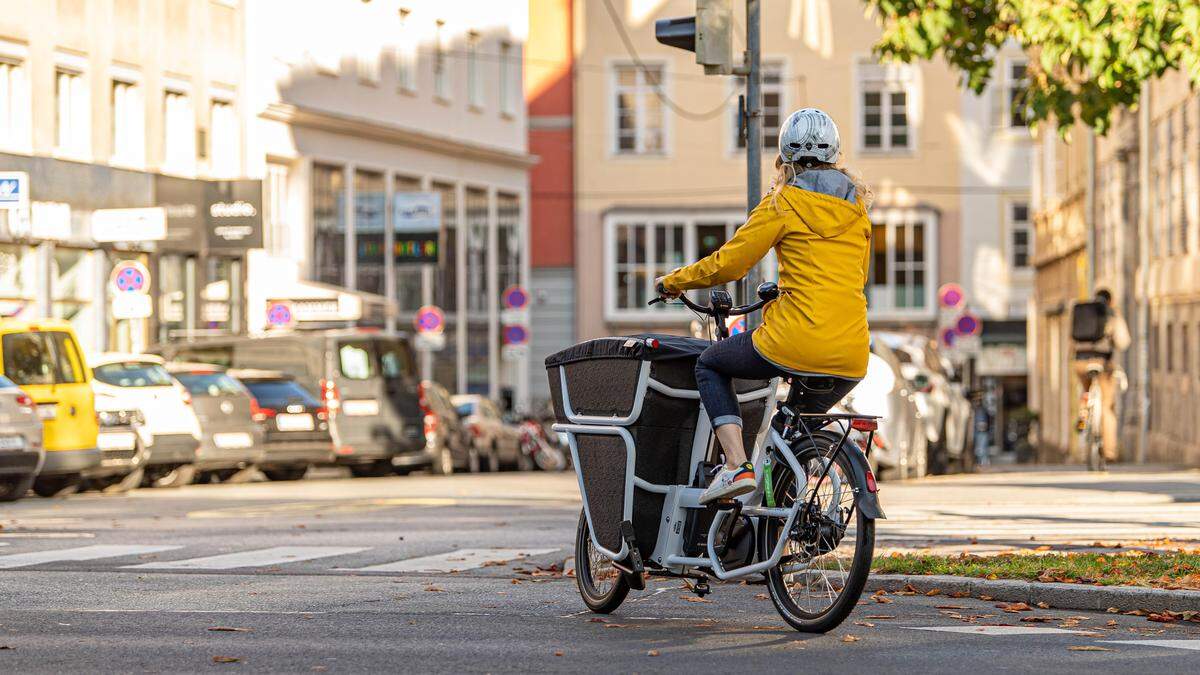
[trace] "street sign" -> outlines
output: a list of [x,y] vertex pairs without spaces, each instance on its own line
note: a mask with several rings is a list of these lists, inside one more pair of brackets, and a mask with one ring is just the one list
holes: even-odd
[[441,333],[444,328],[444,314],[438,307],[431,305],[420,307],[414,318],[414,326],[418,333]]
[[27,172],[0,172],[0,210],[12,210],[21,211],[29,208],[29,178]]
[[268,325],[274,328],[282,328],[292,326],[295,322],[295,314],[290,303],[282,301],[273,301],[268,303],[266,316]]
[[166,239],[166,210],[161,207],[142,208],[100,209],[93,211],[91,223],[92,239],[97,242],[133,242],[160,241]]
[[529,302],[529,295],[525,289],[519,285],[514,284],[504,290],[502,296],[503,306],[507,309],[522,309],[526,308]]
[[440,351],[444,349],[446,344],[446,337],[444,333],[440,332],[418,332],[415,337],[414,342],[414,348],[420,351]]
[[965,313],[957,319],[954,326],[957,333],[964,336],[972,336],[978,334],[981,328],[981,323],[977,317],[969,313]]
[[150,275],[146,266],[136,260],[125,260],[117,263],[114,267],[110,276],[110,287],[115,294],[132,293],[145,294],[149,292],[150,286]]
[[501,325],[529,325],[530,321],[530,314],[528,308],[520,309],[502,309],[499,314]]
[[727,320],[727,326],[729,331],[729,335],[731,336],[746,332],[746,317],[744,316],[730,317]]
[[509,345],[523,345],[527,343],[529,338],[529,331],[525,326],[517,325],[509,325],[504,327],[503,334],[504,344]]
[[115,293],[111,300],[111,318],[119,320],[135,320],[149,318],[152,314],[153,303],[151,298],[148,294],[131,292]]
[[523,344],[505,344],[501,350],[501,358],[506,361],[519,361],[527,357],[529,352],[528,346]]
[[947,348],[953,348],[958,338],[956,331],[952,328],[945,328],[940,331],[939,338],[942,345]]
[[943,308],[952,309],[960,307],[966,298],[964,289],[958,283],[946,283],[939,288],[938,293],[938,299],[939,303]]

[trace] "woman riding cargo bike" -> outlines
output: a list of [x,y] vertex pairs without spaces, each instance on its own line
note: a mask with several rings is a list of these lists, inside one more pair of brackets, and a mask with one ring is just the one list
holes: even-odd
[[[810,107],[793,113],[781,128],[775,183],[744,226],[713,255],[656,280],[659,295],[650,304],[676,299],[698,314],[714,319],[717,341],[654,334],[590,340],[548,357],[546,361],[559,430],[567,435],[584,502],[576,544],[576,576],[583,601],[595,612],[612,612],[632,589],[643,589],[646,574],[689,578],[697,595],[710,593],[708,582],[765,574],[773,604],[788,623],[800,631],[825,632],[839,625],[855,606],[865,584],[873,555],[875,518],[883,518],[869,464],[853,437],[869,450],[876,418],[827,412],[865,375],[869,350],[865,294],[871,228],[867,213],[873,195],[863,182],[838,165],[839,135],[832,118]],[[773,248],[779,261],[779,284],[762,284],[757,303],[736,308],[727,292],[713,289],[708,306],[693,302],[684,291],[722,286],[744,275]],[[729,337],[726,320],[765,307],[761,327]],[[791,383],[786,401],[776,403],[775,394],[780,378]]]

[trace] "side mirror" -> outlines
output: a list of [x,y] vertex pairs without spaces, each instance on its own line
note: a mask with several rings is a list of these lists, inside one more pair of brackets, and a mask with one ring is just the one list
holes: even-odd
[[764,282],[758,286],[757,293],[760,300],[767,301],[775,300],[779,295],[779,290],[778,285],[774,282]]

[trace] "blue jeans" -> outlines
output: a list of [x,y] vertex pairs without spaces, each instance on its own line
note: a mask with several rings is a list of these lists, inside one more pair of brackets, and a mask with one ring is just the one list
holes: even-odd
[[713,344],[705,349],[698,358],[695,369],[695,373],[701,400],[714,428],[727,424],[743,425],[733,384],[733,379],[768,379],[790,375],[759,355],[752,342],[752,332],[744,332]]

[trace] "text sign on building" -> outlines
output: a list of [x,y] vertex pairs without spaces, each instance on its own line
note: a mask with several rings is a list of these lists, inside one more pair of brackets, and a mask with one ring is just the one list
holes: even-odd
[[23,210],[29,207],[29,178],[27,172],[0,172],[0,210]]
[[431,192],[399,192],[394,195],[393,204],[394,258],[396,264],[426,264],[439,262],[439,238],[441,227],[442,208],[440,194]]
[[133,242],[160,241],[166,238],[166,210],[161,207],[98,209],[93,212],[91,223],[92,239],[98,243],[109,242]]
[[231,181],[211,181],[208,186],[206,208],[208,219],[208,246],[210,250],[238,252],[263,247],[262,214],[262,180],[235,180]]

